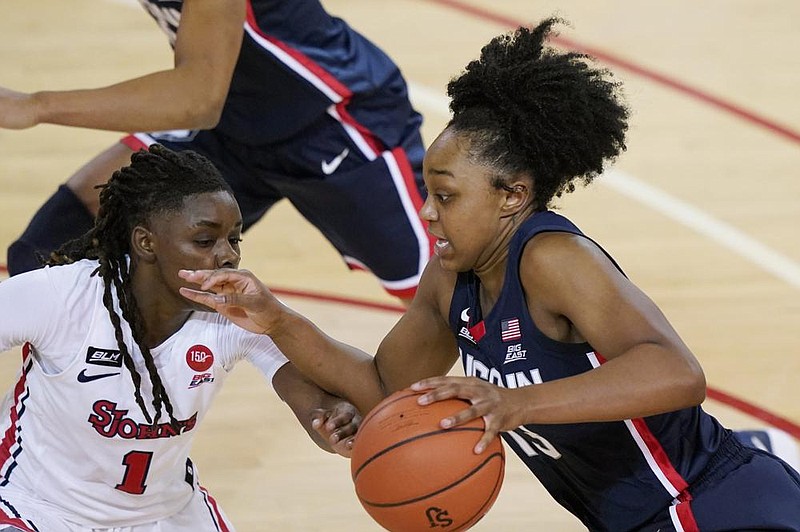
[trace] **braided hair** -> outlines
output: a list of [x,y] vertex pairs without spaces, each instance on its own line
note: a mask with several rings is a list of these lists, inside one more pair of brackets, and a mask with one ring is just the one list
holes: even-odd
[[453,117],[447,127],[466,135],[470,142],[469,157],[498,171],[492,183],[497,189],[507,187],[502,175],[526,174],[533,178],[535,211],[547,209],[554,198],[575,190],[575,180],[588,184],[603,171],[604,163],[613,160],[624,149],[629,112],[619,96],[620,83],[611,80],[611,73],[604,69],[593,68],[584,54],[559,52],[544,45],[555,24],[565,22],[551,17],[532,29],[522,27],[511,33],[496,37],[482,48],[480,58],[469,63],[462,74],[449,82],[447,87]]
[[[174,152],[160,145],[154,145],[131,155],[131,164],[115,172],[106,184],[100,186],[100,206],[93,228],[82,236],[65,244],[62,248],[52,253],[45,263],[54,266],[71,263],[83,259],[96,259],[99,265],[92,275],[99,275],[104,284],[103,302],[114,328],[116,340],[134,385],[134,397],[148,423],[157,423],[162,413],[162,407],[166,409],[173,427],[177,426],[172,404],[157,371],[152,355],[145,342],[145,324],[133,293],[129,263],[131,234],[135,226],[145,225],[151,216],[181,210],[188,196],[210,192],[227,191],[233,194],[230,188],[210,161],[193,151]],[[134,340],[141,351],[152,386],[155,416],[151,417],[141,394],[141,376],[136,369],[130,352],[124,341],[120,317],[114,307],[112,293],[116,296],[123,319],[130,325]]]

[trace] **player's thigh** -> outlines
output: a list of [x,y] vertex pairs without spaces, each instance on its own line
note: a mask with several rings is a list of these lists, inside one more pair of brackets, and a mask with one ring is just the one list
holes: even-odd
[[401,149],[396,149],[348,170],[337,171],[321,179],[306,179],[283,185],[282,192],[293,203],[300,213],[317,227],[343,256],[350,266],[356,268],[364,266],[383,281],[397,281],[417,277],[429,258],[430,241],[425,227],[418,215],[422,200],[414,180],[415,176]]
[[235,531],[234,527],[224,514],[216,500],[203,488],[198,485],[189,503],[178,513],[155,522],[119,529],[114,529],[115,532],[218,532],[222,530]]
[[120,168],[129,164],[133,150],[122,143],[116,143],[88,162],[69,178],[66,184],[88,209],[91,213],[96,215],[99,207],[99,190],[94,187],[106,183],[113,173]]
[[0,491],[0,531],[27,532],[43,531],[54,532],[79,532],[78,528],[70,523],[66,516],[56,507],[38,499],[28,492],[11,486],[5,486]]
[[793,530],[800,526],[800,475],[787,464],[766,452],[745,450],[746,459],[742,465],[727,473],[723,477],[709,481],[707,485],[700,488],[690,503],[694,517],[701,530],[749,530],[766,529]]
[[185,131],[162,133],[140,133],[125,140],[132,144],[137,143],[142,148],[157,142],[174,151],[191,150],[207,158],[220,172],[232,190],[242,213],[243,229],[246,230],[261,218],[282,196],[270,183],[257,177],[263,164],[257,160],[262,156],[261,150],[238,142],[216,130]]

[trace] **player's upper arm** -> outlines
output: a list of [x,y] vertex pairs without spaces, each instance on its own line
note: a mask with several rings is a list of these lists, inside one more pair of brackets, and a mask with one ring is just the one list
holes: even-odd
[[190,100],[185,104],[194,105],[198,112],[207,116],[207,127],[214,127],[218,121],[228,93],[233,73],[240,51],[246,14],[246,0],[184,0],[180,22],[175,43],[175,70],[185,76],[191,85],[185,93]]
[[620,272],[613,263],[598,246],[587,238],[567,233],[556,232],[538,235],[528,243],[523,253],[520,273],[534,322],[547,335],[557,340],[568,342],[588,341],[605,359],[611,359],[641,344],[656,344],[687,359],[694,359],[692,355],[654,302]]
[[386,394],[406,387],[423,378],[446,374],[458,359],[457,343],[447,321],[456,275],[441,269],[437,260],[431,260],[424,272],[416,295],[407,311],[384,339],[378,349],[375,360]]

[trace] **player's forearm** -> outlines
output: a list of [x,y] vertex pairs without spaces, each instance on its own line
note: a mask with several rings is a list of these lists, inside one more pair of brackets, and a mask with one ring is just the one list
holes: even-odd
[[361,412],[366,413],[384,397],[378,374],[372,356],[356,348],[329,337],[308,320],[290,309],[286,309],[276,327],[269,329],[269,335],[285,355],[304,374],[325,390],[337,396],[345,398],[356,406]]
[[591,371],[575,376],[515,390],[522,419],[520,423],[571,423],[612,421],[644,417],[694,406],[701,403],[705,395],[705,378],[699,366],[679,355],[665,352],[663,347],[653,344],[643,344]]
[[224,102],[225,95],[222,90],[212,91],[200,90],[189,73],[172,70],[152,74],[103,88],[68,91],[44,91],[32,94],[31,101],[38,123],[43,123],[124,132],[155,131],[175,129],[206,129],[214,127],[218,121]]

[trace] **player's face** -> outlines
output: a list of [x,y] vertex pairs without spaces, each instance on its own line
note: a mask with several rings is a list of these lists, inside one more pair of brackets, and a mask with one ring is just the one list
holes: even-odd
[[504,256],[505,250],[502,237],[503,219],[501,208],[505,200],[502,192],[491,185],[491,169],[469,158],[469,139],[451,130],[446,130],[433,142],[424,159],[423,172],[428,195],[419,215],[429,223],[429,232],[437,238],[434,249],[444,269],[452,271],[483,270]]
[[183,209],[177,211],[155,216],[149,223],[152,234],[154,261],[160,274],[159,279],[168,287],[168,291],[177,295],[179,287],[186,285],[177,275],[179,269],[203,269],[238,268],[241,258],[239,245],[241,240],[242,220],[238,205],[232,195],[224,190],[219,192],[195,194],[184,199]]

